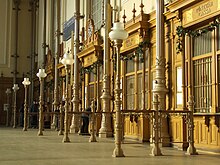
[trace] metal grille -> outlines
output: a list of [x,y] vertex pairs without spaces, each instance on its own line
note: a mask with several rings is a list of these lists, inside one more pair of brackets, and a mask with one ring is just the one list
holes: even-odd
[[138,88],[137,86],[138,89],[137,90],[138,100],[137,103],[138,101],[137,106],[138,109],[142,109],[143,108],[142,105],[142,87],[143,89],[142,82],[142,74],[138,74],[138,83],[137,81]]
[[94,73],[90,72],[92,73],[89,73],[89,80],[90,84],[92,82],[94,82]]
[[149,95],[148,90],[148,72],[146,72],[145,75],[145,106],[146,110],[148,106],[148,93]]
[[126,91],[127,101],[126,99],[127,103],[127,109],[131,110],[134,109],[134,100],[135,92],[134,94],[135,88],[134,79],[134,75],[126,77],[126,83],[127,81],[126,86]]
[[193,61],[194,77],[194,87],[195,105],[195,112],[209,113],[211,111],[212,101],[211,103],[212,97],[212,83],[211,85],[212,75],[211,69],[212,63],[212,58],[211,57],[200,59]]
[[128,60],[127,62],[126,60],[126,65],[127,73],[134,72],[135,70],[134,64],[135,64],[134,60]]
[[[89,105],[91,105],[92,100],[93,102],[94,96],[94,91],[95,93],[94,88],[94,84],[90,85],[89,86]],[[86,108],[87,108],[87,107],[86,106]]]

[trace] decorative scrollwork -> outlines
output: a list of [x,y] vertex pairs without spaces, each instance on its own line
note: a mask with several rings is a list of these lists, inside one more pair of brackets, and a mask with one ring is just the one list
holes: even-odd
[[210,31],[212,31],[217,27],[219,26],[220,22],[220,18],[217,18],[206,27],[202,29],[196,30],[195,31],[183,28],[182,26],[178,26],[176,29],[176,33],[178,37],[176,43],[176,49],[177,53],[179,53],[183,51],[183,45],[182,41],[184,36],[187,34],[190,36],[195,37],[197,37]]
[[136,57],[138,57],[140,62],[143,63],[144,61],[144,56],[143,58],[144,52],[144,48],[149,47],[150,43],[148,40],[144,40],[143,42],[140,42],[138,46],[133,53],[126,56],[121,56],[121,60],[125,61],[132,60]]
[[97,67],[98,65],[102,65],[103,64],[102,60],[99,60],[95,62],[91,65],[87,67],[82,67],[80,70],[80,75],[86,74],[87,72],[87,74],[92,73],[97,74]]

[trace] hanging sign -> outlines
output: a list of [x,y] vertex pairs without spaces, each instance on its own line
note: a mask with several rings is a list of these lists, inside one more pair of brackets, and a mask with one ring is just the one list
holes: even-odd
[[63,39],[65,41],[69,40],[71,37],[71,32],[73,31],[74,32],[75,21],[74,17],[71,17],[69,20],[64,23]]

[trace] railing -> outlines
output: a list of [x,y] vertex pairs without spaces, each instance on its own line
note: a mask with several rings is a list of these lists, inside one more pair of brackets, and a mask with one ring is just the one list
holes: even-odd
[[[197,154],[196,150],[194,146],[194,132],[193,111],[193,106],[194,104],[192,99],[189,99],[188,106],[188,110],[184,111],[180,110],[170,111],[172,110],[159,110],[158,107],[159,104],[157,94],[154,99],[153,106],[153,110],[121,110],[121,114],[125,116],[132,116],[143,115],[143,117],[146,117],[150,119],[150,123],[152,128],[151,136],[152,134],[152,147],[151,154],[155,156],[159,155],[163,155],[162,154],[160,150],[159,143],[161,143],[162,121],[163,118],[167,118],[169,116],[183,116],[187,125],[188,130],[187,128],[188,134],[187,141],[189,144],[189,146],[186,154],[193,155]],[[68,112],[68,116],[72,116],[72,114],[76,114],[80,115],[85,114],[89,114],[90,117],[91,131],[90,143],[96,141],[95,134],[95,127],[94,127],[97,115],[100,115],[104,113],[108,113],[112,115],[116,112],[95,112],[95,108],[93,104],[91,107],[92,111],[90,112],[85,111],[81,112]],[[63,113],[63,109],[61,106],[60,112],[43,112],[44,116],[49,114],[52,119],[52,116],[56,115],[56,117],[60,119],[60,130],[64,129],[63,128],[63,122],[62,117]],[[37,115],[38,117],[39,113],[37,112],[29,112],[28,115],[30,116]]]

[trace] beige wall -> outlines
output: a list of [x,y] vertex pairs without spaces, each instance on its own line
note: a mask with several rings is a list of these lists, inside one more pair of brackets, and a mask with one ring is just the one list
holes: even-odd
[[[3,73],[4,78],[5,77],[14,77],[11,73],[13,70],[14,58],[11,58],[11,55],[15,54],[15,10],[11,10],[14,6],[12,0],[1,0],[0,3],[0,13],[1,17],[0,30],[0,43],[1,47],[0,52],[0,73]],[[30,18],[31,20],[31,15],[29,11],[29,4],[28,0],[21,0],[19,15],[18,30],[18,57],[19,55],[18,62],[18,77],[22,77],[24,72],[26,74],[30,69],[30,59],[27,58],[27,56],[30,56],[30,46],[31,42],[30,38],[31,28],[31,23]]]
[[10,61],[9,54],[11,53],[10,48],[11,48],[10,45],[11,38],[10,40],[11,22],[11,2],[7,0],[1,0],[0,3],[0,13],[1,17],[0,30],[0,46],[1,44],[0,53],[0,59],[1,57],[0,64],[0,71],[7,75],[9,75]]
[[[18,77],[22,77],[24,75],[22,75],[23,73],[26,74],[28,70],[29,73],[30,71],[30,60],[31,59],[26,57],[29,56],[30,58],[31,53],[31,12],[27,10],[29,10],[30,9],[28,0],[22,0],[20,6],[21,10],[19,12],[19,23],[18,48],[18,56],[19,54],[18,63],[18,70],[19,74]],[[13,60],[12,58],[11,60]],[[12,34],[13,36],[13,33]]]
[[134,3],[135,5],[136,12],[135,14],[136,16],[140,14],[140,7],[139,7],[141,3],[141,1],[143,2],[144,7],[143,9],[145,13],[149,13],[153,10],[155,9],[154,6],[155,0],[127,0],[122,0],[122,5],[121,18],[124,14],[124,10],[125,10],[126,20],[127,21],[131,19],[132,19],[133,15],[132,11],[134,7]]
[[38,30],[38,66],[42,66],[41,65],[43,62],[43,53],[44,55],[42,47],[43,39],[44,19],[44,0],[39,0],[39,9],[38,13],[39,13]]

